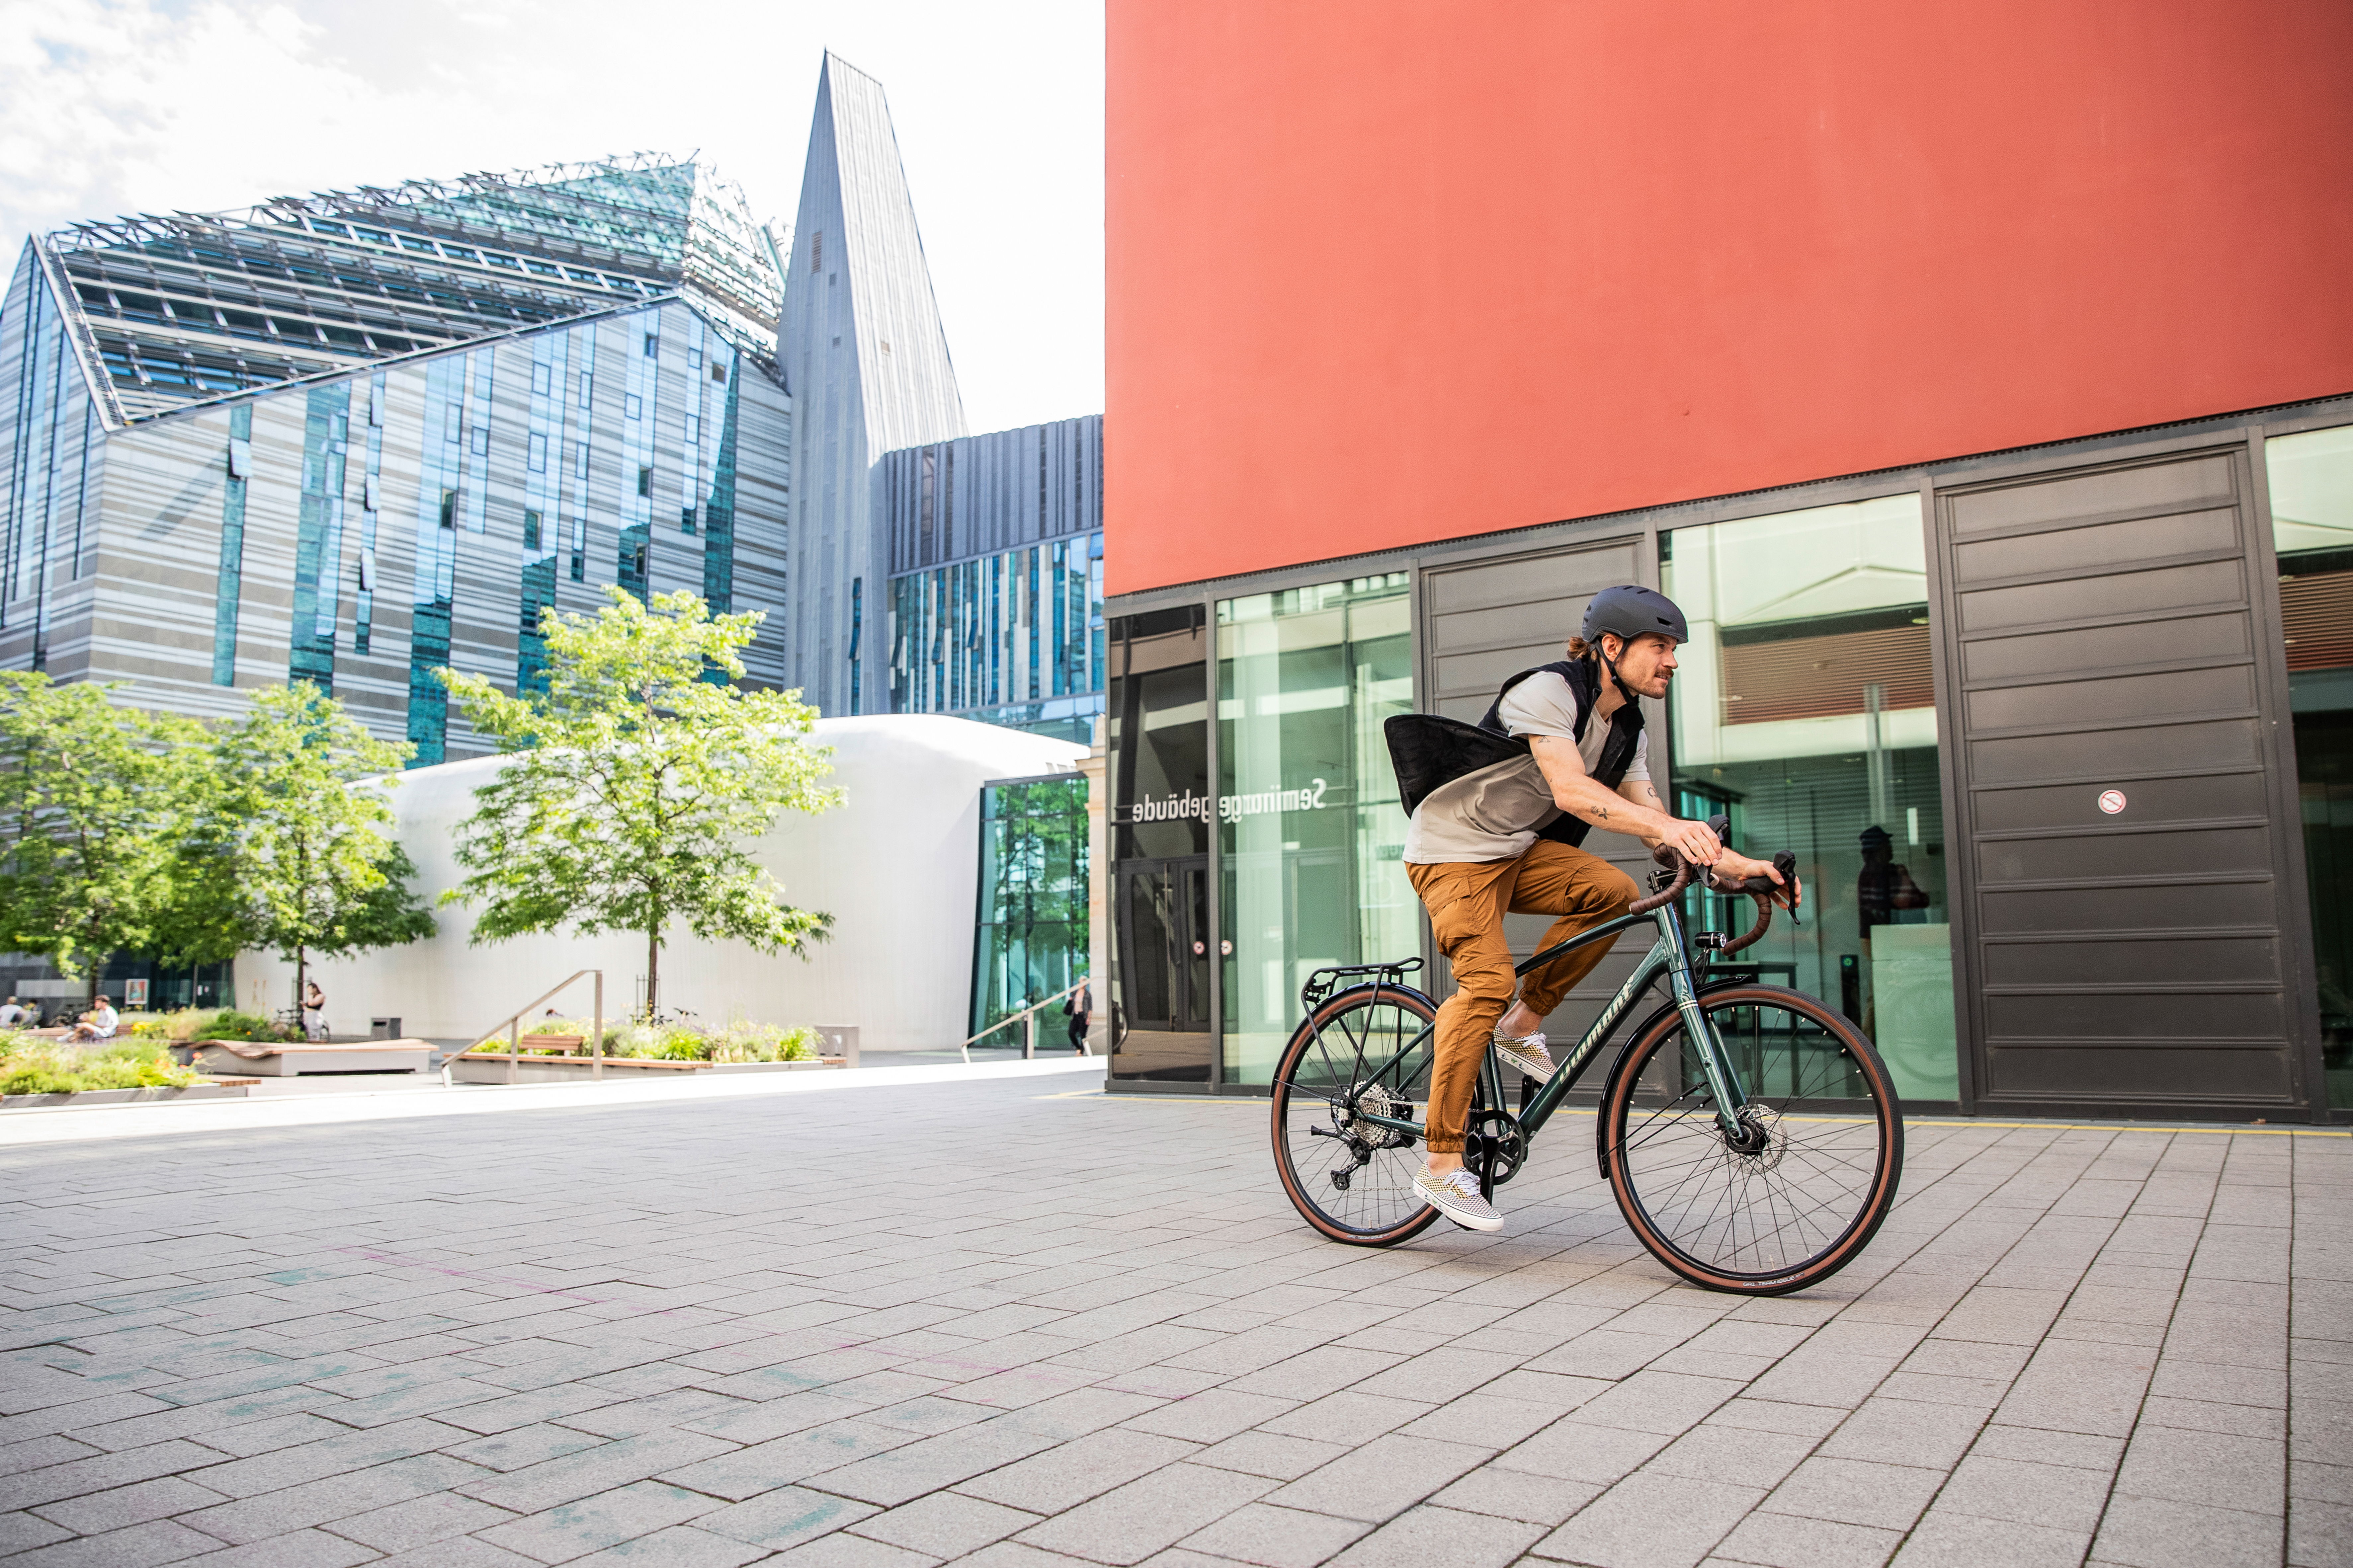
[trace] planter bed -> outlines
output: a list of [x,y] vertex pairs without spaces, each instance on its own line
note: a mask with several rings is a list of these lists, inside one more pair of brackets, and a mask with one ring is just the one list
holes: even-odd
[[58,1093],[10,1095],[0,1098],[0,1110],[11,1110],[190,1100],[247,1097],[258,1079],[226,1079],[190,1086],[114,1089]]
[[[592,1081],[595,1061],[590,1058],[524,1055],[512,1063],[506,1054],[467,1054],[446,1058],[444,1065],[453,1082],[481,1084]],[[603,1059],[606,1079],[636,1074],[641,1077],[685,1073],[754,1073],[842,1068],[841,1058],[768,1063],[717,1063],[652,1058],[608,1057]],[[508,1078],[510,1064],[516,1069],[514,1078]]]
[[414,1037],[385,1040],[357,1040],[339,1042],[259,1042],[205,1040],[189,1042],[185,1048],[192,1065],[203,1070],[280,1076],[335,1072],[417,1072],[428,1068],[433,1048],[429,1041]]

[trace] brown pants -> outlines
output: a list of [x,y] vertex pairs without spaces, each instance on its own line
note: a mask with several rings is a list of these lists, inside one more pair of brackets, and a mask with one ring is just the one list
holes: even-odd
[[1541,945],[1550,946],[1624,912],[1639,893],[1632,879],[1590,853],[1541,838],[1515,860],[1407,865],[1409,879],[1430,912],[1438,947],[1453,970],[1457,988],[1438,1011],[1426,1142],[1431,1153],[1459,1153],[1481,1064],[1493,1031],[1518,989],[1522,1002],[1543,1016],[1607,954],[1616,939],[1595,942],[1531,973],[1520,986],[1503,927],[1505,912],[1557,915]]

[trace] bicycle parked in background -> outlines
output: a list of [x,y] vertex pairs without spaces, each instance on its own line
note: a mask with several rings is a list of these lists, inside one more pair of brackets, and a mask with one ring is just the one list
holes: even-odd
[[[1773,908],[1765,889],[1746,884],[1715,890],[1755,896],[1759,915],[1746,935],[1686,934],[1677,900],[1694,880],[1694,868],[1664,848],[1651,892],[1621,916],[1535,954],[1515,967],[1523,975],[1576,948],[1648,921],[1658,933],[1649,952],[1543,1086],[1522,1081],[1518,1110],[1510,1109],[1494,1051],[1484,1058],[1463,1147],[1486,1197],[1524,1170],[1535,1138],[1651,986],[1665,981],[1667,1000],[1640,1023],[1612,1064],[1600,1097],[1596,1141],[1601,1172],[1636,1238],[1673,1273],[1705,1289],[1757,1295],[1786,1294],[1822,1281],[1855,1258],[1893,1206],[1903,1163],[1902,1106],[1874,1047],[1854,1024],[1809,994],[1735,976],[1709,982],[1705,969],[1753,944],[1768,930]],[[1404,980],[1422,964],[1418,959],[1315,970],[1301,994],[1306,1015],[1279,1059],[1272,1086],[1271,1131],[1278,1173],[1291,1202],[1324,1236],[1351,1245],[1390,1246],[1413,1238],[1439,1216],[1413,1190],[1434,1056],[1435,1002]]]

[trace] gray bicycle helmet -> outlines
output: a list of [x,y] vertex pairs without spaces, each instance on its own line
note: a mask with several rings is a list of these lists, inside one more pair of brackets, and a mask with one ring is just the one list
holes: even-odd
[[1613,633],[1630,640],[1647,634],[1664,634],[1679,644],[1689,641],[1688,625],[1679,607],[1662,595],[1644,586],[1627,584],[1605,588],[1595,595],[1587,610],[1582,628],[1583,640],[1598,648],[1603,633]]

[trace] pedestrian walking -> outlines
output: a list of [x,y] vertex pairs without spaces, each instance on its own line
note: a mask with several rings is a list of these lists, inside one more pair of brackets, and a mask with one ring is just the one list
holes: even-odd
[[322,988],[314,979],[306,982],[301,997],[301,1018],[305,1038],[313,1042],[323,1041],[327,1037],[327,1029],[323,1016],[325,998]]
[[1075,1051],[1082,1056],[1087,1053],[1086,1037],[1091,1022],[1092,999],[1089,983],[1082,978],[1076,989],[1064,998],[1063,1010],[1068,1018],[1068,1039]]

